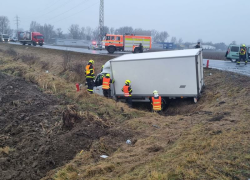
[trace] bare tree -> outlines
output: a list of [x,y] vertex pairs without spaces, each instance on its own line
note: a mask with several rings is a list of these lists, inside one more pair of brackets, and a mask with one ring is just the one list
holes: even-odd
[[86,40],[91,40],[93,33],[93,29],[92,28],[88,26],[87,28],[86,26],[86,34],[85,32],[86,36]]
[[4,16],[0,16],[0,33],[5,34],[7,34],[10,29],[9,25],[9,21],[8,17]]
[[72,35],[73,39],[80,39],[80,29],[78,24],[72,24],[69,29],[70,34]]
[[44,40],[45,38],[46,42],[50,42],[52,40],[50,39],[56,36],[56,32],[52,29],[54,29],[54,26],[49,24],[45,24],[43,30],[44,28],[43,36],[44,34]]
[[80,31],[80,39],[86,39],[86,33],[85,35],[86,28],[84,27],[82,27]]
[[154,43],[155,42],[159,42],[159,32],[156,30],[151,30],[151,35]]
[[232,45],[236,45],[236,41],[232,41],[231,43]]
[[176,44],[177,40],[177,38],[176,37],[172,37],[171,40],[172,43]]
[[161,42],[165,42],[169,36],[169,34],[165,31],[161,32],[159,34],[159,41]]
[[63,32],[61,28],[57,28],[56,30],[56,34],[58,38],[63,38]]
[[134,33],[133,32],[133,28],[128,26],[123,26],[125,27],[121,27],[115,30],[115,34],[123,35],[127,33],[130,34]]
[[35,21],[32,21],[30,25],[30,31],[33,32],[39,31],[41,29],[41,25]]
[[115,29],[113,28],[114,27],[110,28],[110,34],[114,34],[115,33]]
[[178,44],[182,44],[183,43],[183,39],[181,37],[178,42]]

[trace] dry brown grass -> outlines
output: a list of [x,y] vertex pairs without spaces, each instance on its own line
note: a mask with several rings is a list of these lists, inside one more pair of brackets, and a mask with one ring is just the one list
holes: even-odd
[[[132,110],[122,103],[117,103],[112,100],[101,97],[97,95],[89,95],[84,88],[79,94],[75,92],[74,77],[63,77],[59,75],[62,69],[53,62],[51,64],[50,73],[46,73],[40,70],[40,66],[35,64],[31,67],[20,61],[14,62],[12,58],[6,57],[0,64],[0,70],[13,74],[20,71],[22,76],[28,79],[33,79],[45,91],[59,95],[64,94],[72,100],[72,103],[78,103],[82,110],[82,115],[94,120],[103,121],[104,125],[133,130],[138,135],[132,138],[132,145],[128,145],[124,142],[115,152],[109,154],[108,159],[101,159],[97,157],[93,157],[92,151],[96,151],[101,155],[102,151],[111,152],[107,150],[107,141],[98,141],[93,143],[91,151],[77,154],[75,158],[64,167],[51,171],[45,179],[53,179],[57,180],[76,179],[147,179],[169,179],[173,180],[182,179],[246,179],[250,177],[249,151],[250,147],[250,141],[249,137],[250,131],[250,107],[250,96],[249,78],[231,73],[214,70],[205,70],[205,77],[206,87],[200,101],[196,104],[191,104],[185,101],[174,104],[169,108],[170,115],[164,116],[144,112],[137,110]],[[51,58],[54,57],[56,62],[62,62],[56,51],[46,50],[46,56]],[[42,55],[40,61],[49,62]],[[16,50],[23,54],[23,49],[21,48]],[[211,71],[213,76],[208,76]],[[86,63],[88,58],[85,57]]]
[[0,157],[3,155],[9,155],[10,152],[14,151],[14,149],[7,146],[6,147],[0,148]]

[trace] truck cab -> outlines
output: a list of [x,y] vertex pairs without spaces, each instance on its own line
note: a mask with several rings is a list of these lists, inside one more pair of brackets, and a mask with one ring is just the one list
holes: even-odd
[[38,45],[42,46],[44,43],[44,38],[42,34],[38,32],[32,32],[32,41],[34,46]]
[[10,40],[10,39],[9,35],[5,34],[1,34],[0,37],[0,42],[9,42]]
[[108,52],[112,54],[113,53],[116,51],[123,51],[124,49],[123,39],[123,35],[117,35],[107,34],[105,37],[104,41],[102,42],[105,44],[105,48]]

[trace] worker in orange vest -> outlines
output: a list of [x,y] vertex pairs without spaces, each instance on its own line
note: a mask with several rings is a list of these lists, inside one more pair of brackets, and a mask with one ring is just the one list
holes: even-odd
[[107,73],[106,75],[102,77],[102,83],[103,95],[108,98],[112,97],[111,96],[111,93],[110,84],[115,82],[114,81],[114,79],[113,81],[110,77],[110,74]]
[[89,93],[93,94],[94,80],[95,77],[93,63],[94,65],[94,60],[89,60],[89,62],[85,69],[85,74],[86,80],[88,87],[88,89],[87,89]]
[[122,89],[122,90],[124,93],[125,98],[126,102],[127,104],[128,102],[129,107],[132,107],[132,89],[130,85],[131,81],[130,80],[126,80],[125,83],[125,84]]
[[152,111],[156,112],[160,112],[162,109],[162,107],[163,101],[161,96],[159,96],[158,91],[154,90],[156,91],[153,91],[153,96],[154,94],[153,98],[152,96],[150,100],[152,105]]

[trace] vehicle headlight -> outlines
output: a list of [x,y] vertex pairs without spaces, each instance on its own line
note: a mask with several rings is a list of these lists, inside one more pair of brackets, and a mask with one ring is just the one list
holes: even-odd
[[37,44],[39,43],[37,42],[36,42]]

